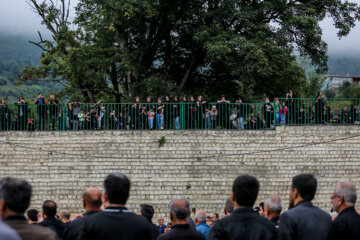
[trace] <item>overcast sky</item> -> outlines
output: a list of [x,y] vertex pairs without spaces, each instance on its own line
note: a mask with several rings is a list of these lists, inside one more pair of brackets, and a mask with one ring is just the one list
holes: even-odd
[[[0,34],[8,33],[17,34],[22,33],[34,35],[38,29],[43,32],[47,31],[41,24],[41,19],[32,10],[25,0],[0,0]],[[358,22],[356,27],[351,32],[348,36],[339,40],[336,34],[336,30],[332,25],[331,19],[327,19],[320,24],[323,29],[323,38],[328,44],[329,53],[349,53],[360,52],[359,44],[360,40],[360,23]],[[72,0],[73,7],[78,0]],[[360,0],[353,0],[351,1],[360,3]]]

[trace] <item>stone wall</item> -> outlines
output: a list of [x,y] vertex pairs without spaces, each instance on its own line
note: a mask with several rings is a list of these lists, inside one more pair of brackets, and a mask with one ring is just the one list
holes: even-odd
[[[55,132],[0,132],[0,177],[11,176],[28,180],[34,187],[32,206],[40,210],[42,202],[48,198],[57,201],[60,209],[70,209],[74,214],[82,211],[82,193],[85,188],[93,186],[100,187],[107,173],[118,172],[126,174],[132,181],[131,195],[127,205],[132,210],[136,212],[140,203],[149,203],[155,207],[155,217],[162,215],[167,216],[167,204],[173,197],[187,197],[194,208],[221,213],[226,199],[230,195],[232,183],[235,177],[241,174],[252,174],[260,180],[260,193],[257,202],[263,201],[268,194],[280,194],[284,202],[284,206],[288,206],[288,191],[292,176],[302,173],[313,173],[318,179],[318,189],[314,203],[328,212],[331,208],[330,199],[334,187],[338,181],[349,179],[360,188],[360,162],[359,158],[360,140],[360,126],[286,126],[266,131],[109,131]],[[159,140],[163,135],[166,140],[165,146],[159,147]]]

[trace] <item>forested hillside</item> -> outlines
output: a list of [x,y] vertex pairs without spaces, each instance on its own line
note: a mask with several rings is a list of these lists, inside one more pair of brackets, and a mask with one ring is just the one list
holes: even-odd
[[0,34],[0,98],[4,97],[10,102],[14,102],[21,95],[28,99],[34,99],[37,93],[41,92],[44,94],[60,90],[60,86],[56,86],[55,84],[44,84],[40,85],[30,81],[25,84],[25,83],[20,82],[18,76],[20,72],[25,66],[38,65],[40,64],[41,49],[27,42],[31,38],[27,36],[19,36]]

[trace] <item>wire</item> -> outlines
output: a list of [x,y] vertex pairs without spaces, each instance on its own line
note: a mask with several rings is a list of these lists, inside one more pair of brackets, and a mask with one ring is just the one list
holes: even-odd
[[[283,151],[295,149],[324,144],[327,144],[339,141],[360,137],[360,133],[356,135],[354,135],[342,138],[334,139],[326,141],[312,143],[289,147],[265,150],[253,151],[241,153],[233,154],[220,154],[204,156],[181,157],[162,157],[164,158],[158,157],[148,157],[145,159],[158,160],[169,159],[174,160],[195,159],[200,160],[202,159],[213,158],[234,157],[239,156],[252,155],[264,153]],[[137,157],[125,157],[105,156],[93,155],[73,153],[62,152],[54,150],[48,150],[27,146],[17,143],[6,141],[0,140],[3,143],[15,147],[20,147],[20,148],[32,150],[40,152],[44,152],[50,154],[69,156],[73,156],[90,158],[103,159],[112,159],[116,160],[119,159],[123,159],[136,160],[141,158],[141,156]]]

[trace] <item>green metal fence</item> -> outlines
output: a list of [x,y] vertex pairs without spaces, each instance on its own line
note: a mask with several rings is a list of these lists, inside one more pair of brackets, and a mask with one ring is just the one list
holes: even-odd
[[0,105],[0,131],[8,131],[12,130],[45,131],[98,130],[124,130],[139,129],[143,130],[160,129],[190,130],[205,129],[222,129],[245,130],[268,129],[274,128],[275,118],[273,107],[273,103],[222,103],[218,102],[214,103],[200,102],[159,102],[157,103],[124,103],[118,104],[106,103],[94,104],[80,103],[58,104],[14,104]]
[[277,124],[302,125],[325,124],[336,124],[340,125],[359,124],[360,118],[360,99],[337,99],[315,98],[280,98],[274,103],[275,115],[275,120]]

